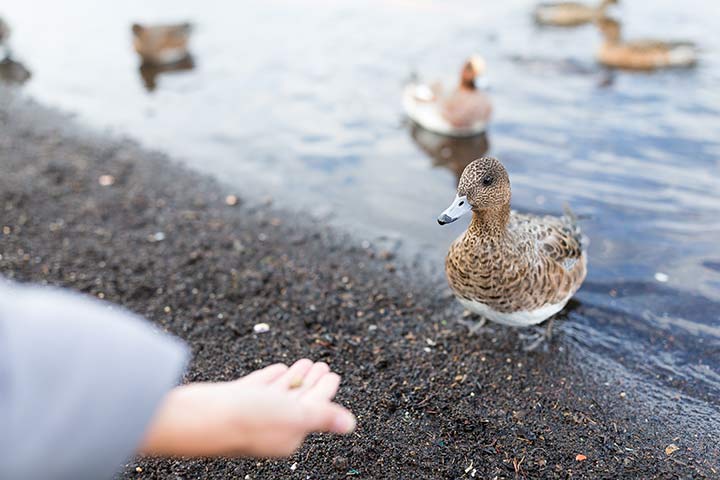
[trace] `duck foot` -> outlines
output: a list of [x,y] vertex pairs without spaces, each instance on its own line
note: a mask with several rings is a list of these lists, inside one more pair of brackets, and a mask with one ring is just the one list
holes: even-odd
[[542,345],[544,346],[544,350],[546,350],[552,337],[552,328],[554,320],[551,318],[547,323],[545,328],[539,327],[535,327],[535,333],[531,334],[526,334],[520,333],[519,336],[522,340],[527,342],[523,346],[523,350],[527,352],[535,351]]
[[475,335],[481,332],[490,330],[482,327],[487,323],[487,318],[481,317],[479,321],[467,320],[462,319],[458,319],[457,322],[467,327],[469,336]]

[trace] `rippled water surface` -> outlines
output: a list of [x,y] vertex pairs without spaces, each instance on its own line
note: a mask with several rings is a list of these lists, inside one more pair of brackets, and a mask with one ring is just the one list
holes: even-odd
[[[277,203],[322,216],[369,239],[380,237],[440,268],[446,247],[464,225],[440,228],[434,219],[453,197],[456,175],[467,162],[487,151],[503,160],[511,176],[515,210],[558,214],[567,201],[583,219],[582,226],[591,239],[589,275],[562,328],[577,347],[614,362],[666,389],[712,399],[720,394],[720,73],[717,1],[628,2],[617,10],[627,37],[658,36],[695,40],[703,49],[700,66],[694,70],[644,74],[611,73],[597,67],[592,56],[601,39],[592,25],[571,30],[539,29],[530,21],[531,2],[390,2],[250,1],[231,5],[226,2],[41,2],[6,0],[0,12],[14,27],[13,52],[34,74],[23,88],[41,101],[78,113],[84,122],[127,134],[256,195],[272,196]],[[454,78],[464,57],[475,51],[486,57],[495,115],[487,136],[461,142],[444,139],[411,127],[402,118],[400,87],[413,71],[425,77]],[[131,21],[191,21],[197,26],[191,42],[195,68],[157,76],[155,91],[146,91],[130,41]]]

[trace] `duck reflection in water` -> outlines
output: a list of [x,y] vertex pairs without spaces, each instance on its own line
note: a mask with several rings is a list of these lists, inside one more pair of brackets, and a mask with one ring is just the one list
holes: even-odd
[[31,76],[31,72],[20,62],[14,59],[9,45],[9,41],[11,30],[8,24],[0,17],[0,82],[8,84],[24,84]]
[[192,27],[189,23],[170,25],[160,25],[146,26],[135,23],[132,27],[134,48],[142,60],[139,71],[147,91],[154,91],[157,86],[157,77],[164,73],[176,72],[192,70],[195,66],[194,60],[188,49],[188,45]]
[[139,71],[145,87],[147,91],[152,92],[157,88],[157,77],[162,74],[167,73],[187,71],[194,69],[195,64],[192,56],[188,55],[188,56],[178,61],[171,64],[161,65],[143,63],[139,68]]
[[471,137],[449,137],[431,132],[413,123],[411,130],[412,140],[432,159],[432,165],[443,167],[453,172],[458,182],[466,166],[473,161],[484,156],[489,151],[489,143],[486,131]]

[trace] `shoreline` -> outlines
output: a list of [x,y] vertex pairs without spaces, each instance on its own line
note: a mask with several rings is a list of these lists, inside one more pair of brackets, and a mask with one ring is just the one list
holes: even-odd
[[[119,478],[306,478],[455,478],[466,477],[487,478],[642,478],[711,477],[720,474],[720,448],[711,436],[714,420],[694,430],[679,410],[659,401],[645,412],[643,398],[652,392],[624,391],[621,379],[611,384],[612,372],[585,363],[582,351],[558,336],[547,352],[523,353],[516,331],[494,326],[492,332],[471,338],[454,321],[463,311],[436,280],[374,248],[363,248],[358,240],[322,224],[234,192],[214,180],[173,163],[162,154],[141,148],[134,142],[84,130],[68,117],[0,88],[0,199],[3,205],[2,225],[10,230],[0,235],[0,274],[21,281],[41,281],[78,290],[127,307],[190,343],[194,356],[184,381],[229,380],[265,365],[304,356],[326,361],[344,377],[337,400],[354,410],[359,420],[357,433],[345,439],[314,434],[293,458],[277,460],[181,460],[133,459]],[[253,334],[254,323],[269,323],[269,333]],[[227,205],[227,194],[239,196],[238,206]],[[717,405],[698,402],[700,407],[717,414]],[[112,184],[104,186],[98,181],[102,175],[112,176]],[[675,443],[680,449],[667,456],[664,448]]]

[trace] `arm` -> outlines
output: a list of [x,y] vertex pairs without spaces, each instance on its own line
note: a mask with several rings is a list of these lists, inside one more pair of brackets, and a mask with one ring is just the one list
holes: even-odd
[[180,342],[149,327],[147,323],[125,311],[94,300],[48,288],[24,287],[2,282],[0,286],[0,415],[0,463],[7,478],[106,478],[135,452],[155,411],[168,391],[179,381],[187,359],[187,350]]

